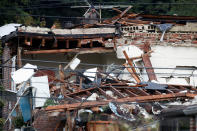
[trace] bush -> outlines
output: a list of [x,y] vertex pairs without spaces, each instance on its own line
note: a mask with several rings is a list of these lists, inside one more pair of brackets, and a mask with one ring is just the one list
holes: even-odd
[[0,118],[0,131],[3,131],[3,128],[5,120],[2,118]]
[[22,116],[18,116],[13,119],[13,124],[15,128],[20,128],[25,124],[23,120],[23,117]]

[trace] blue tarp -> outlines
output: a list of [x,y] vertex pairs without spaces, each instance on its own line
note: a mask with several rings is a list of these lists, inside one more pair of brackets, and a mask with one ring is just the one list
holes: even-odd
[[163,32],[168,30],[169,29],[174,25],[172,24],[157,24],[159,25],[155,25],[159,28],[159,30]]
[[161,35],[160,41],[163,41],[164,35],[166,31],[170,29],[173,25],[174,24],[159,24],[155,26],[158,27],[161,32],[162,30],[162,37]]
[[166,90],[166,89],[168,86],[167,85],[159,84],[151,82],[142,82],[139,84],[144,85],[146,84],[147,86],[141,88],[143,88],[153,90]]
[[24,122],[26,122],[31,119],[31,107],[28,95],[27,96],[21,97],[19,103],[23,118]]

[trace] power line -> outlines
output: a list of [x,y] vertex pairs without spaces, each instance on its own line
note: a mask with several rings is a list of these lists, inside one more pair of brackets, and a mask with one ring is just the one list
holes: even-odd
[[[54,61],[42,60],[38,60],[24,59],[20,59],[23,61],[37,62],[50,63],[63,64],[67,64],[70,62],[66,62]],[[178,68],[180,69],[174,68],[160,67],[151,67],[153,68],[149,67],[147,67],[141,66],[143,67],[136,66],[132,66],[135,68],[140,68],[155,69],[170,69],[185,70],[194,70],[194,67],[193,69],[189,68],[184,67],[186,68],[180,68],[182,69]],[[124,67],[125,66],[118,65],[112,64],[114,65],[104,64],[92,64],[84,63],[80,63],[80,65],[89,66],[96,66],[103,67],[114,66],[120,68]],[[130,67],[129,65],[128,67]]]
[[[156,3],[145,3],[129,2],[101,2],[103,3],[99,2],[93,2],[93,4],[97,4],[93,6],[97,6],[104,5],[108,6],[106,5],[113,6],[126,5],[130,6],[128,5],[185,5],[183,6],[192,5],[197,5],[197,3],[196,2],[192,3],[169,3],[163,2],[165,3],[160,2]],[[77,2],[65,2],[61,3],[45,4],[33,5],[29,6],[25,6],[11,7],[7,8],[9,7],[4,8],[6,7],[2,7],[0,8],[11,9],[15,9],[19,8],[24,9],[31,9],[46,8],[51,8],[70,7],[77,6],[75,5],[64,5],[67,4],[73,4],[86,3],[83,1],[79,1]],[[88,4],[87,6],[85,6],[83,7],[89,8]]]
[[[151,75],[155,74],[162,75],[179,76],[183,76],[188,75],[193,76],[197,76],[197,74],[186,74],[170,73],[151,73],[145,72],[147,73],[133,73],[133,74],[142,75],[151,74]],[[72,72],[79,73],[83,73],[87,70],[85,69],[76,69],[74,70],[68,69],[65,71],[63,72],[70,72],[68,73]],[[59,71],[59,69],[54,67],[38,67],[38,70],[46,70],[46,69],[48,70]],[[112,73],[113,74],[120,74],[118,75],[123,74],[130,74],[132,73],[126,72],[101,72],[101,73],[108,74]],[[0,68],[6,67],[9,68],[15,68],[17,67],[8,66],[4,66],[0,65]],[[25,69],[36,69],[34,68],[22,68]],[[86,72],[89,73],[98,73],[100,72]],[[127,68],[133,68],[131,67],[126,67]],[[138,68],[140,67],[134,67],[134,68]],[[145,68],[146,67],[142,67],[140,68]],[[121,68],[125,68],[125,67],[121,67]],[[191,70],[195,70],[197,69],[193,69]],[[164,69],[163,67],[162,69]],[[88,75],[87,77],[89,77]]]
[[185,2],[180,3],[180,2],[175,3],[163,2],[152,3],[142,2],[144,3],[140,2],[93,2],[93,4],[101,4],[102,5],[107,4],[111,4],[115,5],[118,4],[122,4],[135,5],[135,4],[140,5],[163,5],[163,4],[167,5],[165,4],[170,5],[196,5],[197,3],[197,2],[192,2],[188,3],[190,2],[185,3],[187,2],[183,3]]
[[[197,70],[197,67],[193,67],[192,65],[191,69],[189,66],[188,68],[186,67],[177,68],[165,67],[153,67],[137,66],[132,66],[133,68],[146,69],[165,69],[180,70]],[[96,64],[82,63],[82,62],[78,65],[89,66],[104,67],[112,66],[116,68],[116,69],[121,68],[125,68],[125,66],[112,64]],[[40,60],[36,59],[38,60],[26,59],[19,59],[23,61],[36,62],[46,63],[61,64],[67,64],[71,62],[54,61],[44,60]],[[50,68],[53,69],[58,69],[55,67],[46,67],[50,69]],[[45,66],[42,67],[41,65],[39,69],[46,68]],[[131,66],[126,66],[126,68],[131,68]],[[16,67],[7,66],[7,67],[14,68]],[[5,67],[2,65],[0,65],[0,67]],[[1,58],[0,58],[0,60],[5,60]]]
[[[37,17],[52,18],[58,18],[62,19],[60,18],[65,19],[75,19],[90,20],[100,20],[100,18],[91,18],[79,17],[71,17],[59,16],[55,16],[43,15],[45,14],[41,15],[36,15],[32,14],[34,15],[30,14],[20,14],[8,13],[4,13],[0,12],[0,14],[4,15],[19,16],[28,16]],[[107,18],[101,18],[102,20],[109,19]]]

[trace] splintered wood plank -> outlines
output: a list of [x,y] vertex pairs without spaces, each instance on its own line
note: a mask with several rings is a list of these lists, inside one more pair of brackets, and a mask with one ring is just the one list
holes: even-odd
[[56,48],[58,47],[58,42],[56,38],[53,44],[53,47]]
[[93,46],[93,41],[91,39],[90,44],[90,48],[94,47]]
[[127,94],[132,97],[134,97],[139,96],[128,89],[124,89]]
[[147,73],[150,81],[155,80],[157,80],[156,76],[154,72],[154,68],[153,70],[152,65],[148,54],[144,54],[142,57],[143,62]]
[[157,90],[155,90],[155,94],[157,95],[161,95],[162,93]]
[[64,95],[64,97],[72,101],[79,102],[81,101],[77,99],[75,99],[73,98],[68,96]]
[[[136,81],[138,83],[140,83],[141,82],[139,76],[137,74],[133,64],[133,61],[130,59],[129,58],[125,50],[124,49],[123,53],[128,63],[131,68],[131,69],[127,67],[126,67],[129,72],[130,72],[132,76]],[[125,66],[128,64],[124,65]]]
[[[172,93],[170,94],[153,95],[144,96],[130,97],[118,99],[116,99],[116,102],[144,102],[161,101],[174,99],[181,98],[186,98],[193,99],[197,94],[185,93]],[[111,100],[99,101],[86,102],[82,103],[81,102],[79,103],[67,104],[51,106],[49,106],[44,110],[48,111],[61,109],[72,110],[80,108],[78,107],[82,108],[86,108],[93,107],[96,105],[97,106],[101,106],[109,104],[109,102],[113,101],[112,98]]]
[[118,13],[122,13],[122,11],[116,8],[111,8],[114,10],[118,12]]
[[32,46],[32,39],[34,38],[30,37],[30,46]]
[[122,98],[126,97],[119,91],[115,88],[111,86],[110,87],[111,91],[115,92],[113,93],[115,94],[121,98]]
[[97,47],[95,48],[83,48],[67,49],[62,49],[46,50],[38,50],[36,51],[24,50],[24,54],[44,54],[59,53],[63,53],[70,52],[83,54],[92,53],[103,53],[114,52],[113,48]]
[[78,48],[82,47],[81,46],[81,40],[79,38],[77,45]]
[[114,98],[106,94],[104,90],[100,88],[98,88],[98,91],[104,96],[108,99],[114,99]]
[[151,95],[142,89],[138,88],[134,88],[133,87],[132,92],[134,92],[142,96],[146,96]]
[[135,74],[132,69],[128,67],[128,64],[124,64],[123,66],[125,66],[125,67],[131,75],[136,81],[138,83],[142,82],[140,80]]
[[174,87],[182,90],[189,90],[187,89],[180,85],[181,86],[178,86]]
[[41,46],[44,47],[45,45],[45,39],[42,39]]
[[73,98],[79,100],[77,101],[81,101],[83,99],[81,97],[77,96],[73,96]]
[[69,130],[69,131],[73,131],[72,125],[72,121],[70,111],[67,110],[66,113],[67,123]]
[[180,91],[180,90],[170,85],[168,85],[168,89],[174,92],[175,93],[181,92]]
[[113,25],[115,23],[127,13],[132,7],[133,6],[130,6],[120,14],[117,19],[113,20],[112,23]]
[[68,50],[69,46],[69,40],[66,40],[66,47]]
[[22,47],[18,47],[17,52],[17,64],[18,68],[21,68],[22,66],[22,62],[21,57]]
[[87,95],[90,96],[93,94],[89,91],[86,91]]
[[[61,81],[64,81],[65,75],[62,68],[62,65],[59,65],[59,76]],[[66,90],[67,84],[64,82],[60,87],[61,92],[65,97],[66,92],[69,92]]]
[[168,89],[166,89],[166,92],[169,93],[174,93],[174,92]]

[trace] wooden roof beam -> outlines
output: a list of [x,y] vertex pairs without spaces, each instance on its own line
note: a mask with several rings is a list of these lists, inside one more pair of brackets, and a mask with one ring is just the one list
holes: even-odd
[[139,96],[128,89],[124,88],[126,89],[124,89],[127,94],[132,97],[134,97]]
[[37,51],[24,50],[23,54],[29,55],[32,54],[44,54],[59,53],[66,53],[71,52],[83,54],[92,53],[105,53],[114,52],[113,48],[95,47],[97,48],[83,48],[67,49],[63,49],[47,50],[35,50]]
[[146,68],[145,68],[148,75],[150,81],[155,80],[157,80],[156,76],[154,72],[154,68],[153,70],[152,65],[149,57],[148,54],[144,54],[142,57],[142,58],[144,65]]
[[103,89],[99,88],[98,87],[98,91],[104,96],[108,99],[114,99],[114,98],[106,94],[106,93]]
[[115,88],[111,86],[110,87],[111,91],[112,91],[118,96],[121,98],[122,98],[126,97],[119,91]]
[[[197,94],[185,93],[173,93],[171,94],[154,95],[144,96],[130,97],[118,99],[117,98],[116,102],[142,102],[159,101],[168,100],[178,98],[188,98],[193,99]],[[85,108],[94,107],[95,105],[97,106],[101,106],[106,105],[110,102],[113,101],[112,98],[111,100],[99,101],[86,102],[82,103],[78,102],[80,103],[67,104],[52,106],[48,106],[46,109],[46,111],[56,110],[61,109],[72,110],[80,108]]]

